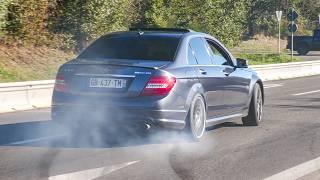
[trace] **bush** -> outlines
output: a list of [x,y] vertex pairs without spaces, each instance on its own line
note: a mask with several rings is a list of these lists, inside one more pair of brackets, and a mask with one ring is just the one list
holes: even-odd
[[9,4],[6,19],[7,21],[5,27],[6,33],[12,37],[16,39],[20,39],[24,41],[28,41],[34,44],[40,44],[45,41],[49,34],[46,28],[46,24],[48,17],[48,10],[49,4],[48,0],[15,0]]
[[2,38],[3,37],[5,33],[4,29],[6,24],[6,17],[8,12],[8,8],[9,4],[13,1],[11,0],[1,0],[0,7],[0,38]]

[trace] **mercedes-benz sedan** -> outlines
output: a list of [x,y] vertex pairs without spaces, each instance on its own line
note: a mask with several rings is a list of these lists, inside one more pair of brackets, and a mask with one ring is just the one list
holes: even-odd
[[57,121],[64,122],[89,122],[96,118],[122,126],[124,125],[141,124],[147,128],[158,127],[172,128],[186,131],[193,139],[198,140],[203,136],[206,127],[227,121],[231,118],[242,118],[244,125],[258,125],[262,119],[262,113],[264,98],[263,83],[257,74],[247,66],[247,61],[242,59],[235,59],[229,51],[216,39],[210,35],[183,29],[146,29],[140,28],[127,31],[108,34],[95,41],[76,58],[62,65],[58,72],[52,100],[52,118]]

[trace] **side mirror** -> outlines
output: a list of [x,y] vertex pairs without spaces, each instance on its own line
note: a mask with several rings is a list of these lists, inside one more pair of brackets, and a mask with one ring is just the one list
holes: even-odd
[[237,67],[240,68],[248,68],[248,60],[239,58],[236,59],[237,63]]

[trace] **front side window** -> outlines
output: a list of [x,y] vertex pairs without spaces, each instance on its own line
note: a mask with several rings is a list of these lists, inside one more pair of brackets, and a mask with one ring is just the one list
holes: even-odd
[[229,61],[228,60],[228,55],[226,55],[226,54],[222,49],[212,42],[211,41],[207,41],[208,46],[211,51],[212,60],[215,65],[230,65]]

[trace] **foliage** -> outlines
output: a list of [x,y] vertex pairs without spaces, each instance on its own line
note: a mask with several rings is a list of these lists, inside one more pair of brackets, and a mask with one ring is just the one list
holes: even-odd
[[59,14],[56,20],[54,29],[55,31],[72,35],[78,46],[77,48],[81,49],[86,46],[86,43],[108,32],[114,31],[125,30],[128,25],[128,20],[127,15],[128,15],[127,11],[130,6],[129,1],[123,0],[92,0],[88,1],[78,0],[72,1],[63,1],[58,4]]
[[[181,27],[193,29],[197,31],[206,32],[215,36],[229,46],[233,46],[240,42],[246,34],[251,37],[256,34],[263,33],[267,35],[273,36],[277,35],[277,22],[275,16],[275,10],[282,10],[285,16],[291,7],[295,7],[300,16],[298,22],[300,34],[310,34],[311,30],[317,26],[318,14],[320,10],[320,5],[319,0],[219,0],[151,0],[147,1],[143,0],[1,0],[0,7],[0,38],[9,39],[15,42],[39,45],[56,46],[65,49],[75,48],[80,50],[93,40],[98,37],[106,33],[114,31],[124,30],[131,26]],[[283,33],[287,33],[286,28],[288,23],[285,19],[282,24]]]
[[6,24],[5,29],[8,35],[15,38],[23,40],[27,40],[35,44],[39,44],[43,42],[48,35],[49,37],[46,27],[48,17],[48,13],[49,1],[47,0],[16,0],[9,4],[7,12],[6,20],[7,20]]
[[4,28],[6,23],[5,19],[8,12],[7,13],[8,7],[8,5],[13,1],[11,0],[1,0],[0,7],[0,39],[4,34]]
[[276,18],[275,11],[279,10],[283,11],[282,21],[285,25],[283,35],[288,33],[287,29],[288,23],[286,16],[293,7],[298,13],[299,17],[296,22],[299,25],[298,34],[310,34],[310,31],[316,28],[318,24],[318,14],[320,10],[320,0],[247,0],[249,9],[247,13],[247,26],[248,30],[247,32],[249,36],[252,36],[259,33],[263,33],[266,35],[275,36],[277,33],[277,22]]
[[244,24],[246,12],[245,0],[240,0],[236,2],[229,0],[204,0],[206,1],[188,0],[183,1],[177,0],[153,0],[151,4],[151,8],[147,11],[146,15],[149,25],[160,27],[180,27],[189,28],[197,31],[206,32],[215,36],[225,43],[232,46],[239,42],[244,31]]
[[246,59],[248,60],[250,65],[254,65],[271,64],[281,63],[294,62],[301,61],[301,59],[294,57],[291,61],[291,56],[290,56],[286,54],[249,54],[242,54],[238,56],[241,58]]

